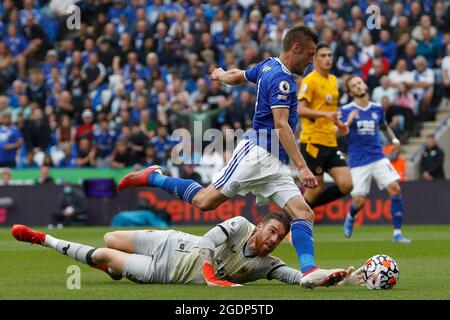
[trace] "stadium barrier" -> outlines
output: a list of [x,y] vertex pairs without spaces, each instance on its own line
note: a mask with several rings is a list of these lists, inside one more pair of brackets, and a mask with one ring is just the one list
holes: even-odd
[[[84,179],[97,178],[109,178],[113,179],[117,182],[125,175],[131,171],[131,168],[124,168],[120,169],[112,168],[75,168],[77,169],[69,168],[51,168],[50,172],[50,176],[58,183],[62,180],[77,184],[81,184]],[[16,185],[32,185],[39,175],[39,168],[27,168],[25,169],[15,169],[11,170],[12,174],[12,182]]]
[[[234,198],[211,211],[203,212],[180,200],[158,189],[150,188],[141,188],[116,193],[110,197],[88,198],[89,211],[87,225],[109,225],[112,217],[121,210],[135,210],[138,198],[146,198],[153,207],[164,210],[170,214],[173,224],[178,225],[213,225],[231,217],[241,215],[256,223],[260,221],[264,214],[269,211],[279,210],[276,205],[257,207],[254,196],[250,195]],[[56,185],[43,185],[39,186],[6,186],[0,187],[0,225],[4,226],[20,223],[37,226],[44,226],[48,224],[50,215],[58,211],[59,204],[58,199],[62,192],[62,186]],[[450,224],[450,181],[437,181],[431,182],[416,181],[402,183],[405,206],[404,223],[409,224]],[[385,192],[381,192],[373,185],[373,191],[357,219],[357,224],[390,224],[391,219],[389,199]],[[341,224],[344,219],[350,205],[350,198],[347,197],[316,209],[316,224]]]

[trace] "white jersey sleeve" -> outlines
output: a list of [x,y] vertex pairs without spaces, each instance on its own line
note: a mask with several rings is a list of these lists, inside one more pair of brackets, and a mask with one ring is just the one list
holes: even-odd
[[279,265],[277,268],[272,270],[269,274],[267,278],[270,280],[275,279],[290,284],[299,284],[301,279],[302,275],[301,271],[288,267],[285,265]]
[[217,225],[225,234],[227,238],[227,240],[237,237],[248,231],[249,226],[253,226],[254,227],[246,218],[239,216],[232,218],[225,221]]
[[214,251],[216,247],[220,246],[222,244],[227,240],[227,236],[225,232],[219,226],[215,226],[215,227],[208,231],[199,241],[199,248],[201,249],[206,248],[211,250]]

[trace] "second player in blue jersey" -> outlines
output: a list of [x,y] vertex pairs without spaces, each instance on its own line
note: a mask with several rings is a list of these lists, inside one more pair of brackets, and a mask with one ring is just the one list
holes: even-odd
[[383,132],[396,148],[400,148],[400,142],[387,124],[382,106],[373,102],[369,101],[368,87],[359,76],[350,76],[346,83],[348,92],[353,98],[352,102],[342,107],[342,121],[349,126],[349,132],[347,136],[349,165],[353,182],[353,189],[351,193],[353,201],[344,223],[344,235],[349,238],[351,237],[356,216],[359,210],[363,207],[366,197],[369,193],[372,179],[376,181],[379,189],[386,189],[390,197],[392,220],[394,229],[393,234],[393,241],[400,243],[411,243],[409,239],[404,238],[401,230],[402,226],[404,206],[399,182],[400,177],[390,162],[383,154],[380,133]]

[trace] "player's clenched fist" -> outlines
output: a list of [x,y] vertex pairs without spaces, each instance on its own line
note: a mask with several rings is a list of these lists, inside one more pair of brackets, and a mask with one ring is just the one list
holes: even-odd
[[203,274],[206,282],[208,286],[212,286],[231,287],[238,287],[243,285],[233,283],[225,280],[221,280],[216,277],[213,266],[209,263],[204,263],[203,266]]
[[317,187],[318,183],[316,178],[312,173],[307,167],[302,167],[304,168],[298,169],[299,176],[302,183],[304,187],[310,188],[314,188]]
[[221,68],[216,68],[216,70],[215,68],[211,74],[211,80],[220,80],[220,76],[224,73],[226,72]]

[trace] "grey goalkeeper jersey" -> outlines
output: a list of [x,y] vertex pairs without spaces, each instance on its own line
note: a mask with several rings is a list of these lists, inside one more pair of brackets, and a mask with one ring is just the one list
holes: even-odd
[[[235,217],[221,223],[208,232],[205,237],[211,234],[218,234],[223,242],[216,247],[214,257],[214,268],[218,278],[236,283],[244,283],[262,279],[277,279],[287,283],[298,284],[302,275],[300,271],[286,266],[280,259],[269,255],[264,257],[246,254],[246,244],[248,240],[256,230],[255,226],[243,217]],[[156,273],[160,273],[156,278],[165,279],[164,283],[205,283],[202,271],[202,260],[199,254],[203,238],[176,231],[164,231],[169,233],[164,248],[164,254],[160,255],[161,259],[158,263],[158,268],[154,268]]]

